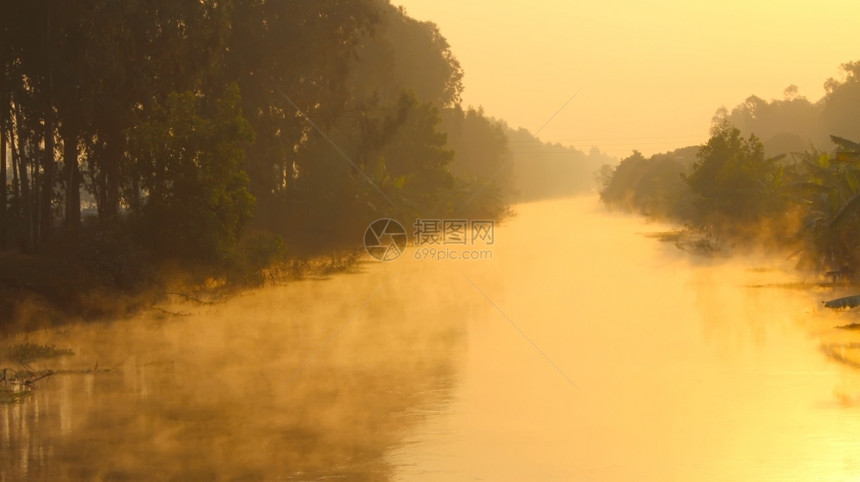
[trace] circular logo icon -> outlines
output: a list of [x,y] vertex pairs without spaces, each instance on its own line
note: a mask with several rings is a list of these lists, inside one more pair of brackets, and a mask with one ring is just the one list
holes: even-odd
[[398,221],[388,218],[384,218],[375,221],[369,225],[365,232],[364,240],[364,244],[367,251],[373,258],[383,262],[392,261],[400,257],[404,251],[407,245],[408,239],[405,228]]

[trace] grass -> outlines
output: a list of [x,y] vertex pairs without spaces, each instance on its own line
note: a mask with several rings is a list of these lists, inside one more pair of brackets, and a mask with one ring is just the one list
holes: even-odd
[[21,343],[19,344],[11,345],[0,351],[0,358],[18,363],[20,365],[27,365],[33,362],[42,360],[53,359],[65,356],[74,355],[71,349],[58,348],[53,345],[42,345],[30,343]]
[[3,368],[0,372],[0,405],[22,403],[32,394],[32,390],[36,383],[55,374],[54,370],[33,370],[28,364],[39,361],[56,359],[65,356],[74,355],[71,349],[59,348],[54,345],[43,345],[26,342],[7,346],[0,349],[0,359],[16,363],[21,367],[17,370]]

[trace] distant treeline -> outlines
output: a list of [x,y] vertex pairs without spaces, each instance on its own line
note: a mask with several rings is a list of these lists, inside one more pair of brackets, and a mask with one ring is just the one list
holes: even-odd
[[[371,220],[387,216],[409,223],[417,217],[499,218],[514,199],[572,193],[588,182],[600,156],[554,146],[536,155],[534,147],[510,163],[514,149],[530,135],[461,105],[463,71],[435,24],[414,20],[385,0],[262,1],[258,0],[182,1],[37,0],[5,3],[0,26],[0,250],[53,253],[100,267],[108,284],[133,284],[154,260],[180,259],[207,265],[258,269],[290,252],[302,257],[354,246]],[[575,169],[549,157],[557,152],[582,164]]]
[[825,82],[826,95],[815,104],[798,96],[794,86],[787,88],[785,100],[766,102],[754,96],[733,110],[720,109],[715,117],[710,139],[705,145],[685,148],[647,158],[636,152],[613,169],[607,166],[602,171],[601,198],[605,203],[651,216],[679,221],[715,237],[744,242],[776,243],[795,252],[802,266],[851,273],[860,265],[860,143],[860,62],[843,64],[844,78]]
[[506,131],[513,153],[513,173],[515,181],[513,188],[516,201],[520,202],[562,197],[594,191],[595,177],[603,165],[614,163],[618,161],[594,148],[587,153],[574,147],[542,142],[528,131],[522,128],[515,130],[507,127]]

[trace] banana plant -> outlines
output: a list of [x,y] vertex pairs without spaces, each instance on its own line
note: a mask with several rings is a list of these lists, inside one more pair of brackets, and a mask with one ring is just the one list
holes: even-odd
[[809,261],[818,268],[841,268],[846,266],[855,267],[860,259],[860,176],[860,145],[842,138],[831,136],[838,149],[833,155],[813,151],[804,155],[801,162],[804,170],[801,181],[794,183],[790,187],[797,195],[805,207],[805,215],[799,235],[806,243],[809,249]]

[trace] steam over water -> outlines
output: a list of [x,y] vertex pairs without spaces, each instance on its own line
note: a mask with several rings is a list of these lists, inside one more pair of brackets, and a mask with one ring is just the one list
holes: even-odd
[[411,247],[398,261],[362,265],[362,272],[259,290],[215,306],[163,306],[189,316],[148,315],[122,322],[71,327],[28,335],[27,341],[72,349],[76,355],[43,366],[76,370],[98,368],[98,373],[55,374],[24,403],[0,406],[0,480],[315,480],[333,476],[349,480],[741,480],[847,480],[860,474],[860,371],[834,359],[835,352],[850,361],[860,336],[833,327],[854,322],[853,314],[824,312],[819,301],[845,293],[801,285],[782,259],[701,259],[639,234],[666,228],[603,212],[592,198],[519,205],[517,217],[496,228],[491,261],[415,261]]

